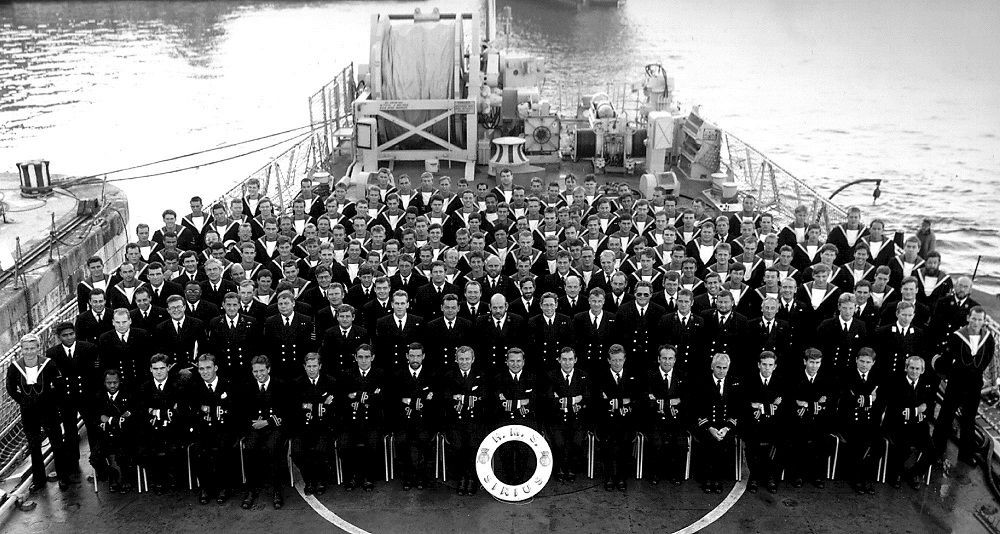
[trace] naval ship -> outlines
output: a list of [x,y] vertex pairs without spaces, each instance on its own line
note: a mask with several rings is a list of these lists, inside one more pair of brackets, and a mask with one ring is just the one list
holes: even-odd
[[[509,8],[500,14],[491,0],[484,15],[419,9],[411,13],[371,15],[370,57],[347,66],[309,98],[310,120],[316,126],[296,144],[223,194],[219,202],[242,197],[249,178],[260,180],[262,191],[282,210],[289,206],[301,178],[310,177],[323,188],[344,182],[351,198],[362,198],[381,167],[416,180],[425,171],[450,178],[453,189],[463,179],[471,187],[483,183],[493,188],[499,169],[511,169],[516,183],[529,188],[532,177],[564,185],[566,176],[594,175],[613,197],[621,183],[650,199],[659,187],[689,202],[700,198],[714,214],[739,211],[743,196],[754,195],[761,211],[774,213],[776,229],[790,221],[795,207],[807,206],[809,220],[820,225],[824,234],[847,218],[847,210],[799,179],[746,142],[712,122],[698,107],[686,108],[674,99],[675,81],[661,64],[652,63],[626,83],[608,84],[602,92],[554,86],[546,79],[545,60],[506,49],[498,32],[510,23]],[[306,495],[296,469],[289,461],[289,480],[301,498],[290,498],[279,512],[260,502],[248,513],[235,502],[201,507],[190,492],[110,494],[106,484],[87,479],[63,493],[53,487],[28,496],[25,464],[9,468],[0,506],[0,529],[4,532],[235,532],[239,531],[458,532],[998,532],[996,418],[986,402],[978,420],[982,449],[980,469],[960,463],[935,466],[918,489],[879,484],[877,495],[856,495],[831,464],[827,488],[781,486],[778,492],[747,493],[746,460],[738,455],[734,475],[722,495],[704,494],[692,479],[679,486],[652,483],[641,475],[642,447],[635,447],[636,475],[627,492],[601,492],[598,478],[581,477],[574,482],[549,481],[533,498],[512,504],[484,493],[459,498],[443,464],[434,487],[422,492],[404,492],[394,483],[380,483],[373,493],[329,491],[322,495]],[[993,298],[981,293],[975,296],[997,317]]]

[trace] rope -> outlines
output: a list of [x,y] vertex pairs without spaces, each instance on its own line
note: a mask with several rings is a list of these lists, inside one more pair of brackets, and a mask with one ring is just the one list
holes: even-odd
[[[104,183],[109,183],[129,181],[166,175],[209,166],[229,161],[259,152],[270,149],[283,144],[294,141],[301,141],[311,134],[310,132],[303,135],[299,134],[281,140],[275,143],[259,148],[228,157],[212,161],[166,171],[129,177],[103,180]],[[63,187],[70,187],[94,182],[95,176],[82,178],[78,181],[71,184],[67,184]]]
[[[328,121],[312,123],[254,138],[197,151],[154,161],[117,169],[97,173],[75,178],[63,186],[69,187],[78,183],[95,178],[111,174],[115,174],[177,160],[250,143],[298,131],[307,128],[311,130],[319,126],[322,126],[333,121],[329,120]],[[263,148],[270,148],[280,143]],[[244,154],[252,154],[255,150]]]

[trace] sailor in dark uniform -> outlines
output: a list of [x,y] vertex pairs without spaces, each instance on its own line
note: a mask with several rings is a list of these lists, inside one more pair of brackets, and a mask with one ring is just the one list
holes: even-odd
[[59,489],[67,490],[72,469],[72,459],[67,453],[58,410],[61,380],[57,365],[43,355],[38,336],[28,333],[20,338],[20,355],[13,359],[8,366],[6,377],[6,389],[8,396],[20,407],[21,419],[31,460],[32,483],[29,489],[35,491],[45,486],[47,480],[41,448],[44,430],[55,456],[56,471],[59,479]]
[[859,495],[867,493],[871,495],[875,493],[872,479],[875,473],[876,460],[879,456],[880,428],[885,403],[880,398],[885,392],[880,390],[881,379],[873,369],[875,362],[875,351],[869,347],[863,347],[857,352],[856,368],[845,372],[840,379],[841,389],[838,402],[841,424],[846,442],[845,458],[849,467],[852,486]]
[[773,351],[761,351],[758,357],[757,373],[747,377],[743,384],[742,394],[741,435],[746,444],[747,458],[750,475],[747,488],[752,493],[756,493],[759,484],[764,483],[770,493],[777,492],[777,481],[780,476],[780,468],[775,458],[783,446],[784,428],[782,413],[786,394],[784,381],[775,372],[777,365],[777,356]]
[[930,333],[933,338],[933,342],[937,345],[944,343],[952,333],[966,325],[969,311],[980,304],[971,297],[973,283],[971,279],[963,276],[957,279],[953,293],[937,301],[934,307],[930,329]]
[[355,324],[355,308],[348,304],[340,304],[337,309],[336,316],[336,322],[323,333],[320,354],[328,369],[327,373],[333,376],[357,366],[355,355],[358,347],[371,341],[368,332],[364,327]]
[[684,459],[689,446],[687,429],[689,421],[688,413],[692,409],[684,401],[687,396],[688,383],[684,373],[676,368],[676,349],[671,345],[661,345],[658,350],[658,364],[656,368],[648,372],[646,379],[646,403],[644,431],[650,447],[650,482],[655,485],[663,478],[675,485],[680,485],[684,478]]
[[627,349],[631,365],[635,367],[637,371],[652,368],[656,363],[656,351],[658,335],[656,329],[659,320],[665,314],[665,310],[657,304],[651,303],[651,298],[653,294],[653,285],[646,281],[640,281],[635,284],[634,291],[634,301],[630,301],[619,308],[616,314],[616,322],[619,329],[618,339],[623,341],[628,340]]
[[263,485],[269,483],[273,491],[272,505],[276,510],[282,508],[284,503],[282,487],[285,478],[284,473],[286,446],[286,420],[291,399],[284,382],[270,374],[271,368],[269,358],[264,355],[257,355],[251,362],[252,381],[243,397],[243,416],[239,423],[246,434],[243,441],[243,459],[245,463],[246,489],[241,505],[244,510],[252,508]]
[[145,378],[145,364],[153,352],[153,342],[149,333],[143,330],[131,327],[131,320],[128,310],[124,308],[118,308],[113,313],[113,329],[100,336],[98,345],[100,353],[101,366],[105,369],[118,369],[119,375],[120,387],[131,392],[135,391]]
[[627,490],[626,475],[630,472],[631,460],[631,445],[636,427],[636,415],[641,393],[639,380],[632,371],[625,369],[626,358],[624,346],[614,343],[609,349],[608,366],[596,374],[594,379],[593,394],[595,424],[601,444],[601,457],[605,479],[604,490],[610,491],[616,488],[621,491]]
[[[893,487],[900,488],[903,477],[913,489],[917,489],[921,479],[934,458],[929,424],[932,419],[937,398],[938,384],[936,377],[924,372],[925,366],[923,358],[915,355],[907,358],[905,374],[890,377],[886,382],[884,429],[893,446],[890,456],[889,482]],[[904,467],[913,455],[917,458],[908,469]]]
[[881,327],[876,330],[873,339],[878,354],[880,378],[887,378],[899,376],[905,373],[906,362],[910,356],[924,356],[930,348],[930,340],[925,337],[923,329],[912,325],[915,310],[912,303],[900,302],[895,309],[897,320],[894,324]]
[[475,494],[479,485],[476,480],[475,467],[475,457],[478,446],[483,438],[489,404],[488,377],[480,366],[474,365],[475,357],[473,349],[468,346],[459,346],[455,352],[454,364],[448,366],[443,375],[441,382],[441,422],[446,435],[446,444],[452,466],[457,466],[459,473],[458,495]]
[[157,325],[169,317],[165,309],[152,304],[150,290],[147,285],[137,289],[134,295],[136,308],[129,312],[133,327],[142,329],[152,334]]
[[196,360],[198,376],[193,378],[188,387],[187,396],[188,407],[194,420],[195,439],[192,453],[200,487],[199,502],[204,505],[214,496],[220,505],[227,501],[236,482],[235,465],[238,453],[236,447],[241,424],[238,409],[241,405],[236,387],[232,381],[218,375],[214,355],[202,353]]
[[960,435],[959,446],[959,459],[972,466],[976,466],[974,427],[984,383],[983,378],[984,372],[989,368],[996,350],[996,341],[989,329],[985,328],[986,313],[984,307],[976,306],[969,310],[966,326],[952,333],[943,347],[943,353],[935,356],[932,361],[932,366],[937,373],[948,380],[947,386],[935,426],[934,438],[935,454],[938,459],[943,458],[948,440],[952,433],[952,425],[957,410],[961,411],[958,421]]
[[379,318],[376,322],[376,327],[372,340],[382,368],[387,371],[402,365],[406,362],[407,347],[410,343],[419,342],[423,339],[423,318],[409,313],[409,297],[404,290],[398,290],[392,294],[392,314]]
[[574,349],[568,346],[561,349],[558,358],[558,367],[547,372],[548,391],[544,394],[548,434],[552,442],[556,472],[556,479],[560,481],[573,482],[583,463],[582,444],[589,424],[588,407],[591,401],[591,381],[586,372],[575,369],[576,357]]
[[429,459],[433,456],[432,407],[435,400],[436,379],[432,370],[423,365],[425,356],[423,346],[415,342],[408,345],[405,365],[394,369],[390,403],[394,429],[393,435],[398,452],[403,491],[407,491],[415,486],[419,491],[428,486],[433,477]]
[[295,311],[295,300],[291,291],[283,291],[277,297],[278,314],[268,317],[264,323],[263,335],[267,354],[269,355],[274,376],[282,380],[292,380],[302,373],[299,363],[307,353],[314,351],[316,337],[313,320],[310,316]]
[[89,274],[81,280],[77,286],[77,301],[79,313],[82,314],[88,310],[89,299],[93,290],[98,289],[105,291],[110,290],[109,278],[104,272],[104,262],[100,257],[94,256],[87,259],[86,266]]
[[618,329],[616,325],[615,314],[603,309],[606,301],[604,289],[594,288],[589,293],[588,302],[591,310],[576,314],[573,319],[574,330],[576,337],[576,352],[579,367],[589,371],[603,370],[607,352],[611,345],[617,341]]
[[511,348],[523,346],[528,335],[525,319],[521,317],[508,312],[507,299],[503,294],[494,294],[490,300],[490,314],[478,317],[476,321],[476,335],[479,345],[477,352],[482,359],[482,363],[498,370],[503,369],[508,358],[508,353]]
[[224,314],[209,320],[207,335],[207,351],[215,355],[220,374],[240,382],[245,381],[249,371],[252,357],[258,354],[261,330],[255,318],[241,314],[238,293],[228,291],[222,302]]
[[693,293],[689,290],[683,289],[678,291],[676,312],[665,315],[660,319],[657,329],[662,344],[669,344],[676,349],[677,366],[687,373],[692,370],[696,373],[702,373],[701,362],[702,348],[705,341],[704,318],[692,313]]
[[455,351],[460,346],[471,345],[474,340],[474,330],[473,323],[459,315],[460,306],[458,297],[454,294],[447,294],[441,300],[441,311],[442,315],[428,322],[424,327],[425,351],[424,365],[433,371],[438,372],[455,361]]
[[45,356],[57,366],[62,379],[59,411],[63,428],[67,430],[64,437],[66,442],[66,453],[75,465],[79,460],[79,434],[76,430],[78,417],[82,416],[84,422],[88,429],[88,442],[92,434],[90,426],[93,420],[89,415],[90,401],[100,388],[101,374],[101,364],[97,347],[91,343],[76,340],[74,325],[68,321],[56,324],[54,331],[61,343],[47,349]]
[[804,477],[810,478],[815,486],[821,489],[825,487],[825,473],[821,470],[822,461],[830,451],[826,450],[827,436],[831,429],[831,420],[834,414],[835,402],[833,395],[833,386],[827,376],[831,371],[819,371],[823,361],[823,354],[818,349],[809,348],[804,351],[803,361],[804,371],[796,374],[789,384],[787,398],[784,403],[786,415],[789,419],[788,436],[788,462],[786,466],[790,472],[793,480],[793,487],[802,487]]
[[745,353],[745,344],[746,318],[733,310],[734,298],[728,290],[721,290],[717,296],[715,309],[709,309],[702,312],[702,316],[705,326],[705,335],[706,341],[704,345],[705,356],[721,353],[729,355],[731,362],[729,371],[733,373],[735,378],[745,374],[747,369],[752,366]]
[[179,473],[185,463],[184,448],[189,443],[191,427],[185,393],[181,383],[177,378],[169,376],[170,358],[163,354],[154,354],[149,360],[149,371],[151,375],[139,388],[137,398],[138,404],[137,411],[142,414],[138,420],[138,461],[146,470],[155,492],[160,493],[164,490],[179,487]]
[[341,433],[340,447],[344,469],[345,490],[350,491],[361,485],[366,492],[373,491],[380,463],[377,459],[383,428],[383,414],[386,383],[384,370],[372,366],[374,358],[372,348],[365,343],[356,350],[356,365],[342,376],[339,392],[340,428]]
[[105,291],[98,289],[93,289],[89,296],[89,310],[80,313],[77,317],[75,323],[77,335],[77,339],[96,344],[100,335],[112,329],[112,314],[106,307],[107,303]]
[[[547,292],[541,296],[540,302],[541,312],[528,320],[528,328],[531,341],[526,344],[530,355],[529,366],[541,372],[553,371],[559,365],[562,349],[573,346],[575,338],[571,318],[565,315],[557,313],[558,295],[552,292]],[[576,359],[574,353],[574,364]]]
[[124,493],[131,489],[130,476],[135,454],[135,438],[138,409],[135,398],[130,393],[120,389],[120,374],[117,369],[111,368],[104,372],[104,390],[93,398],[94,408],[92,414],[94,421],[91,425],[96,433],[91,442],[91,452],[92,462],[101,466],[100,472],[106,473],[110,482],[110,491]]
[[821,321],[817,330],[815,342],[826,359],[826,365],[832,372],[843,373],[852,368],[852,364],[860,348],[868,345],[868,330],[866,325],[854,316],[855,308],[855,298],[853,293],[843,293],[838,299],[838,316]]
[[292,394],[295,400],[289,410],[291,435],[291,450],[292,458],[299,467],[304,481],[306,495],[322,495],[326,490],[326,483],[330,476],[330,454],[333,443],[332,435],[336,413],[336,381],[330,374],[322,372],[321,356],[317,353],[308,353],[304,359],[305,374],[295,380]]
[[711,357],[711,375],[701,377],[692,382],[692,400],[699,457],[699,463],[702,467],[703,489],[704,493],[722,493],[722,480],[729,477],[735,443],[740,406],[738,402],[740,383],[734,376],[729,374],[731,360],[727,354],[717,353]]
[[[540,394],[539,385],[535,374],[525,369],[525,352],[516,346],[507,351],[505,368],[494,375],[490,389],[496,426],[515,424],[537,429],[537,421],[539,406],[538,399]],[[513,448],[498,450],[494,457],[494,462],[501,480],[525,478],[529,475],[527,458],[523,452]],[[494,299],[503,297],[495,294]]]
[[[205,324],[199,319],[187,316],[184,298],[179,295],[173,295],[168,298],[167,311],[170,317],[158,325],[154,332],[154,340],[155,350],[169,356],[172,363],[171,374],[189,375],[190,370],[196,367],[196,361],[199,354],[204,351],[206,341],[205,336]],[[189,370],[182,374],[178,372],[182,370]]]

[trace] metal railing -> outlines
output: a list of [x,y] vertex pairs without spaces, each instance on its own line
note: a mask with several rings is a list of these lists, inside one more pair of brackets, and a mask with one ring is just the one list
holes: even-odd
[[310,121],[314,124],[322,123],[319,133],[319,140],[325,149],[326,154],[332,154],[339,144],[344,129],[349,129],[353,127],[354,114],[352,105],[357,95],[358,89],[354,74],[354,64],[351,63],[343,69],[329,82],[325,84],[308,99]]
[[742,192],[755,195],[758,200],[760,211],[767,211],[774,214],[774,228],[780,228],[794,219],[793,210],[798,206],[803,205],[809,208],[809,220],[815,222],[822,227],[824,236],[834,226],[846,220],[847,212],[839,205],[827,199],[818,191],[786,170],[755,148],[730,132],[721,130],[720,166],[733,177]]

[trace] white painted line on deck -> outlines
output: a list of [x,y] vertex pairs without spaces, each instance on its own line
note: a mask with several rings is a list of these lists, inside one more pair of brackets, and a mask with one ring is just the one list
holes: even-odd
[[[697,521],[672,534],[692,534],[707,527],[719,519],[731,509],[745,493],[747,485],[746,477],[737,482],[723,501]],[[317,514],[330,523],[340,529],[351,534],[372,534],[337,515],[313,495],[305,495],[304,490],[304,484],[301,479],[301,475],[296,465],[294,469],[299,481],[295,485],[295,489],[303,499]],[[743,473],[749,473],[745,459],[743,465]]]
[[304,483],[298,468],[295,465],[294,470],[297,476],[298,481],[295,485],[295,489],[303,499],[317,514],[330,523],[340,529],[351,534],[372,534],[367,531],[349,522],[338,515],[331,510],[321,502],[313,495],[306,495],[304,492]]
[[[699,531],[707,527],[719,519],[729,511],[744,494],[747,486],[746,476],[743,476],[734,486],[730,492],[722,502],[697,521],[686,527],[673,533],[674,534],[691,534]],[[748,474],[749,472],[747,464],[744,458],[742,468],[742,472]]]

